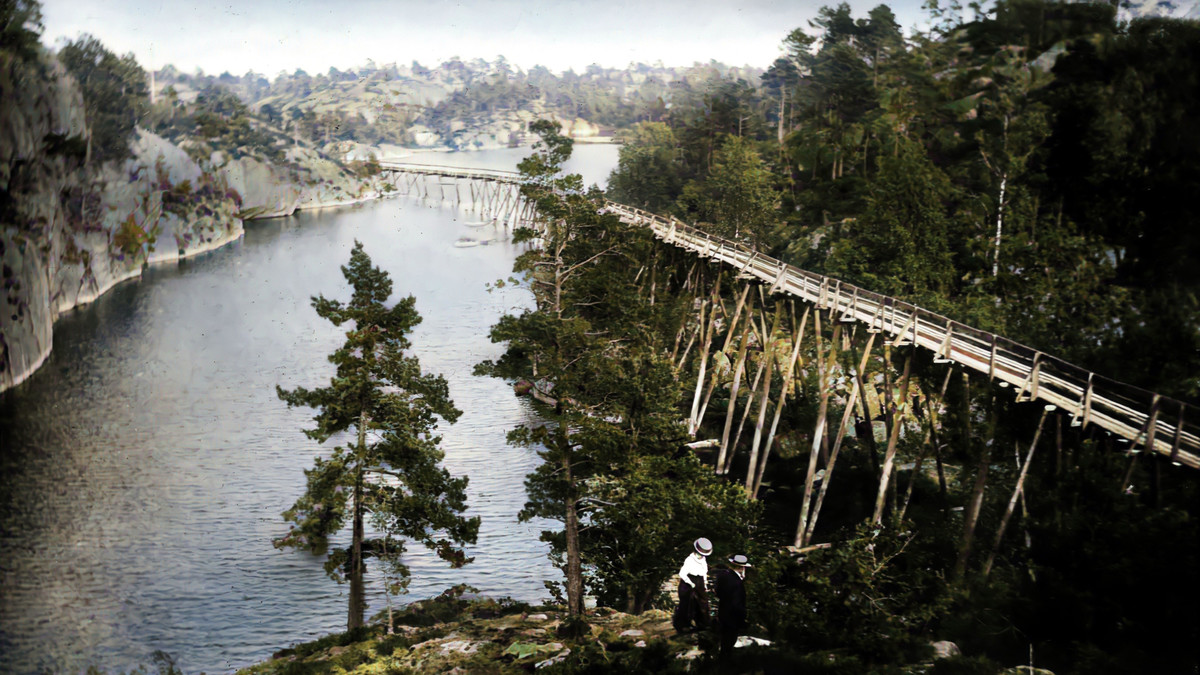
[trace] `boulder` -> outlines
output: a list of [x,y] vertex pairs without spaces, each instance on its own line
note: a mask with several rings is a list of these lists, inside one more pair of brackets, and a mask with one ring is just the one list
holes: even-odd
[[943,659],[961,655],[961,651],[955,643],[948,641],[938,641],[930,643],[934,653],[934,659]]

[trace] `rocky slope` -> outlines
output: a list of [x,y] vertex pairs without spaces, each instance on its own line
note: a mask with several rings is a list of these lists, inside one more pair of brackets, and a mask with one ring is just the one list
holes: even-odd
[[[748,637],[740,637],[732,660],[727,666],[716,663],[716,635],[711,632],[680,635],[673,630],[670,613],[656,608],[635,616],[602,607],[587,612],[583,626],[570,624],[559,606],[531,607],[523,603],[479,597],[460,585],[432,599],[416,602],[393,615],[394,632],[388,635],[385,611],[376,616],[374,623],[359,630],[327,637],[276,652],[272,659],[240,671],[239,675],[322,673],[576,673],[868,673],[876,670],[852,657],[828,652],[797,654],[774,649],[769,642]],[[963,656],[952,642],[932,643],[926,662],[902,666],[885,666],[878,672],[923,674],[937,672],[1054,675],[1048,671],[1024,666],[1004,670],[987,661]]]
[[248,155],[228,160],[219,153],[198,159],[165,139],[140,129],[131,143],[133,157],[119,164],[87,165],[88,136],[82,97],[73,80],[49,54],[30,62],[0,51],[0,90],[7,92],[0,106],[0,271],[3,275],[5,310],[0,316],[0,391],[16,386],[43,364],[53,345],[53,320],[65,311],[90,302],[121,281],[139,276],[145,265],[174,261],[217,248],[242,236],[244,219],[289,215],[299,209],[347,204],[388,194],[392,187],[385,176],[360,177],[309,147],[289,150],[283,163],[273,163]]

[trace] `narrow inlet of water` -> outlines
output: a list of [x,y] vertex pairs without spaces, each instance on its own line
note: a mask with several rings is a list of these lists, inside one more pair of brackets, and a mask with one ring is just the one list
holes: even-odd
[[[345,629],[346,589],[325,577],[322,557],[272,547],[271,540],[287,531],[280,515],[304,490],[303,471],[323,449],[302,436],[313,411],[285,407],[274,388],[324,385],[334,370],[325,357],[343,341],[342,331],[316,316],[309,299],[316,294],[345,299],[350,292],[340,272],[356,239],[394,281],[394,298],[412,294],[424,319],[411,338],[424,370],[445,374],[462,419],[442,428],[445,465],[453,474],[470,476],[469,513],[483,517],[474,564],[453,571],[419,547],[411,548],[412,585],[407,600],[424,598],[459,582],[486,592],[535,602],[546,597],[543,580],[558,578],[537,535],[547,522],[517,523],[524,498],[523,477],[541,461],[532,451],[507,446],[505,432],[536,414],[501,381],[472,376],[473,365],[502,351],[488,339],[488,329],[501,314],[529,306],[529,293],[513,287],[488,292],[486,284],[509,276],[516,248],[503,232],[464,226],[474,216],[440,204],[400,198],[247,224],[245,239],[175,266],[156,267],[56,322],[54,350],[46,366],[0,401],[0,655],[0,673],[82,671],[92,664],[112,672],[146,664],[157,649],[171,654],[185,672],[223,672],[258,662],[282,647]],[[415,156],[416,161],[511,170],[528,149]],[[617,159],[615,146],[581,146],[568,168],[601,185]],[[452,246],[460,236],[480,236],[483,229],[498,241],[472,249]],[[369,614],[385,607],[378,584],[370,584]]]

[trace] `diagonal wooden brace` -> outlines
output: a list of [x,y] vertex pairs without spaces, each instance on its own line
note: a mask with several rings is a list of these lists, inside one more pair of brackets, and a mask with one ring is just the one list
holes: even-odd
[[1138,441],[1144,438],[1143,448],[1151,452],[1154,452],[1154,443],[1157,425],[1157,419],[1161,402],[1161,396],[1158,394],[1154,394],[1149,414],[1145,423],[1133,440],[1130,451],[1135,452]]
[[939,364],[950,363],[952,360],[951,355],[953,331],[953,322],[949,322],[946,334],[938,348],[933,359],[934,364]]
[[[906,338],[906,334],[910,328],[915,328],[917,317],[916,312],[913,312],[900,330],[896,334],[896,336],[892,342],[892,347],[898,347],[907,345]],[[895,316],[895,310],[892,315]],[[914,331],[914,338],[915,336],[915,329]]]
[[844,323],[852,323],[857,320],[856,317],[858,306],[858,288],[855,286],[851,300],[845,311],[839,320]]
[[1179,466],[1178,455],[1184,422],[1186,406],[1182,402],[1179,405],[1179,413],[1171,449],[1170,460],[1174,465]]
[[[1043,353],[1039,351],[1034,356],[1032,367],[1029,373],[1016,392],[1016,402],[1022,402],[1032,400],[1037,397],[1038,385],[1038,380],[1040,373],[1040,363]],[[1028,388],[1030,395],[1024,399],[1023,396]]]
[[787,263],[781,262],[778,274],[767,294],[775,294],[782,286],[787,277],[788,267]]

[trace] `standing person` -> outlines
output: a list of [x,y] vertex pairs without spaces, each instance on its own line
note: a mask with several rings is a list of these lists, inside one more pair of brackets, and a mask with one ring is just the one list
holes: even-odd
[[718,570],[716,574],[715,591],[718,602],[718,624],[720,636],[720,650],[719,657],[722,662],[728,660],[740,632],[746,625],[746,601],[744,581],[746,568],[751,567],[746,556],[739,554],[728,558],[729,568]]
[[678,591],[679,602],[673,618],[673,625],[677,632],[684,633],[691,629],[694,621],[696,629],[705,629],[708,623],[709,605],[707,598],[707,557],[712,551],[712,544],[707,538],[700,538],[694,541],[694,551],[685,560],[678,573],[680,580]]

